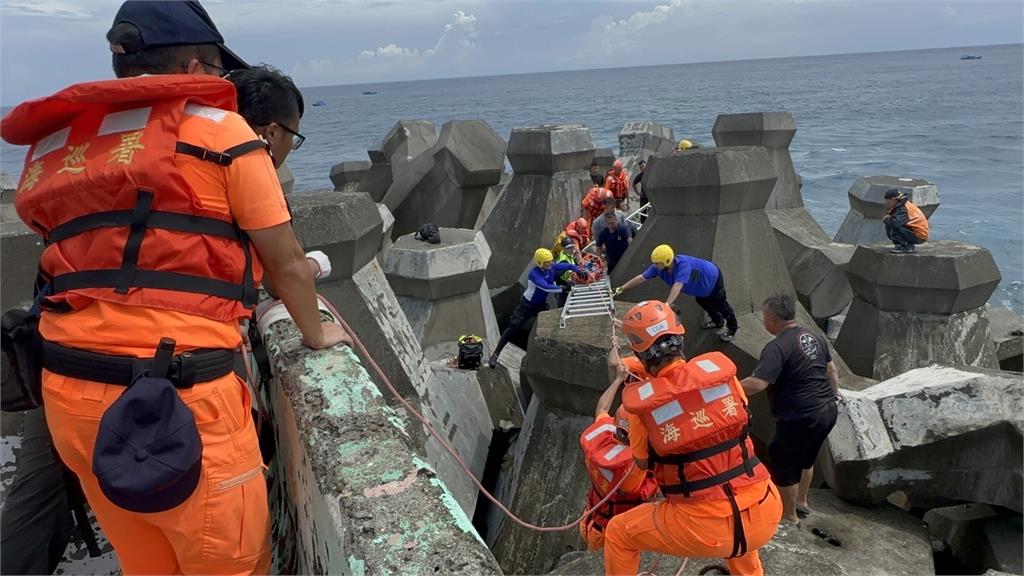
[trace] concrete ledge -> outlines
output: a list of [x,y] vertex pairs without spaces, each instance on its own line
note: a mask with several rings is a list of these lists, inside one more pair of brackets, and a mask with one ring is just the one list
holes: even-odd
[[283,535],[296,543],[297,573],[340,574],[501,574],[497,563],[446,486],[415,450],[404,421],[385,401],[353,352],[344,346],[316,353],[302,346],[296,326],[288,320],[273,324],[264,336],[275,373],[271,402],[277,426],[279,460],[287,510],[281,512],[294,518],[295,534]]

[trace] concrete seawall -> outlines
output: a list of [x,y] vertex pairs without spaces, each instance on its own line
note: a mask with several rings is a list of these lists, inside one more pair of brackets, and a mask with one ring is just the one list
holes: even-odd
[[332,574],[501,574],[497,563],[450,492],[413,446],[405,420],[388,406],[354,352],[344,346],[316,353],[302,346],[299,333],[291,321],[272,323],[264,337],[275,375],[269,394],[277,432],[278,495],[274,503],[277,568],[285,572]]

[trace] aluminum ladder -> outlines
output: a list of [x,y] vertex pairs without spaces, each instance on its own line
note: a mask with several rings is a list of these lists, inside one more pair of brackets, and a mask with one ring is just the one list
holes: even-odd
[[573,286],[562,309],[559,326],[564,329],[568,320],[572,318],[576,318],[609,315],[614,315],[614,303],[610,281],[606,276],[592,283]]

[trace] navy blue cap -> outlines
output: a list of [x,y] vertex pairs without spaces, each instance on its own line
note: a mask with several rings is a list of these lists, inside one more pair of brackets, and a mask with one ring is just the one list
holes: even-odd
[[129,511],[147,513],[169,510],[186,501],[196,489],[201,475],[202,443],[192,412],[183,402],[171,382],[165,379],[143,377],[135,381],[104,413],[101,419],[93,454],[92,470],[104,495],[116,505]]
[[884,199],[894,199],[901,200],[907,197],[905,195],[901,190],[897,188],[889,188],[884,194]]
[[179,1],[129,0],[123,3],[114,19],[114,25],[121,23],[129,23],[139,29],[142,40],[142,45],[111,44],[111,52],[130,54],[149,47],[207,44],[214,44],[219,47],[224,68],[228,71],[250,67],[244,61],[225,46],[223,37],[206,11],[197,0]]

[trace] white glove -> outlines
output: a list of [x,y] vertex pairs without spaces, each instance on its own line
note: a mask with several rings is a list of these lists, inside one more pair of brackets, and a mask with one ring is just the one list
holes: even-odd
[[329,277],[332,270],[329,258],[326,254],[319,250],[306,253],[306,258],[313,261],[319,266],[320,272],[316,275],[316,279],[321,279]]

